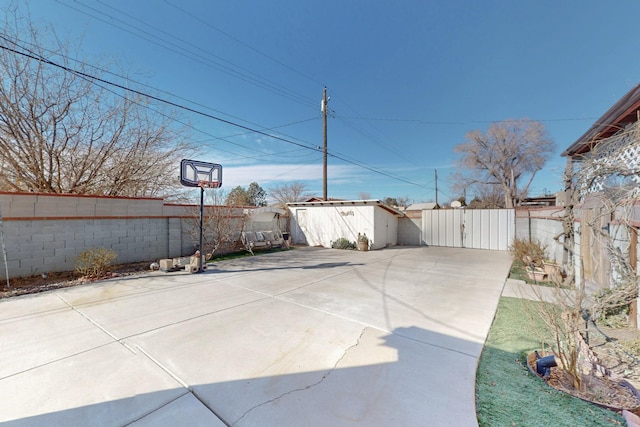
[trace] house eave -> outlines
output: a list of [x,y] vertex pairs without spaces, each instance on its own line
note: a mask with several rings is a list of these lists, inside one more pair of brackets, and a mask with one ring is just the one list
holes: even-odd
[[602,116],[579,138],[561,154],[564,157],[568,156],[571,157],[589,152],[596,145],[601,141],[617,133],[626,124],[638,121],[638,115],[640,111],[640,83],[633,88],[618,101]]
[[403,217],[404,213],[396,209],[385,204],[381,201],[377,199],[372,199],[368,200],[331,200],[325,201],[303,202],[295,202],[287,203],[287,206],[294,207],[330,206],[336,206],[334,207],[343,206],[377,206],[397,217]]

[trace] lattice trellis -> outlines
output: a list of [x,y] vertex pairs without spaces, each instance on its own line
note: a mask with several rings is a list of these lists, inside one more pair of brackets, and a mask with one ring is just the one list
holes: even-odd
[[613,188],[630,189],[630,195],[640,196],[640,122],[635,122],[611,137],[601,141],[579,161],[581,165],[578,175],[578,188],[583,198],[586,194],[600,192]]

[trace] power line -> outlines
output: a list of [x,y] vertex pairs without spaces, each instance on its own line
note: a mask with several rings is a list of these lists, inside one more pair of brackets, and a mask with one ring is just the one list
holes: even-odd
[[128,27],[135,29],[135,32],[94,15],[88,12],[63,2],[60,0],[55,0],[60,4],[94,19],[119,29],[142,39],[148,42],[195,61],[208,67],[216,69],[238,79],[252,84],[310,107],[315,108],[316,103],[302,95],[298,94],[283,86],[212,53],[204,50],[190,43],[142,21],[123,12],[121,13],[146,25],[161,33],[175,39],[204,53],[232,65],[231,66],[204,58],[199,54],[160,37],[97,9],[82,3],[76,0],[79,5],[109,18],[110,20],[118,22]]
[[218,28],[210,23],[167,0],[163,0],[169,5],[206,26],[220,33],[241,45],[256,53],[297,74],[315,83],[325,86],[325,84],[306,74],[267,54],[232,35]]
[[467,124],[464,122],[458,122],[436,121],[429,121],[421,119],[414,119],[392,118],[369,117],[355,116],[336,116],[340,119],[351,120],[382,121],[391,122],[404,122],[425,124],[432,125],[462,125]]
[[[82,66],[88,67],[124,80],[128,83],[132,83],[170,96],[187,102],[194,105],[208,110],[213,111],[255,126],[262,126],[262,125],[240,117],[186,98],[180,95],[132,79],[102,68],[50,50],[20,39],[10,40],[0,35],[4,40],[39,57],[42,56],[20,45],[16,42],[22,43],[58,56],[68,61],[71,61]],[[300,120],[281,125],[259,129],[263,131],[269,131],[302,123],[319,119],[318,116]],[[223,137],[217,137],[210,135],[215,139],[219,139],[227,142],[234,143],[224,138],[246,135],[254,133],[251,131]],[[281,132],[276,132],[285,137],[303,142],[308,142],[290,135],[285,134]],[[195,130],[199,130],[192,126],[188,126]],[[249,148],[244,146],[240,145],[243,148]],[[181,124],[186,125],[185,123],[180,122]]]
[[[319,151],[317,148],[304,145],[290,140],[266,133],[256,129],[200,111],[190,107],[152,95],[140,91],[135,89],[126,87],[120,84],[80,71],[71,68],[54,62],[45,58],[18,51],[5,46],[0,46],[0,48],[7,50],[13,53],[27,57],[61,69],[79,76],[116,87],[118,88],[174,107],[208,118],[258,134],[315,151]],[[1,39],[8,40],[4,37],[0,36]]]
[[[54,62],[26,49],[29,53],[22,52],[5,46],[0,46],[3,49],[18,55],[26,57],[63,70],[70,73],[77,75],[81,78],[109,85],[134,94],[153,100],[208,118],[261,135],[309,150],[319,152],[323,152],[320,147],[309,146],[274,135],[228,120],[200,111],[190,107],[133,89],[122,85]],[[345,162],[398,181],[425,188],[423,185],[381,170],[361,162],[349,159],[342,155],[331,152],[327,154]],[[0,34],[0,38],[10,43],[16,44],[4,36]]]

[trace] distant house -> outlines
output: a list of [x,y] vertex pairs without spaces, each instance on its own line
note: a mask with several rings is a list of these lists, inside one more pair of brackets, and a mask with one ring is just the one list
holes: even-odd
[[419,203],[413,204],[409,206],[404,210],[408,211],[415,211],[430,210],[437,209],[440,207],[434,202],[427,202],[425,203]]
[[525,198],[520,201],[519,206],[524,207],[543,207],[560,206],[564,206],[565,202],[565,192],[563,191],[558,193],[550,195],[541,196],[533,197],[529,197]]
[[[567,158],[566,176],[574,177],[573,181],[567,181],[567,205],[575,218],[573,230],[565,237],[574,249],[576,282],[599,287],[608,287],[616,281],[610,248],[603,246],[598,234],[606,233],[618,245],[615,252],[623,253],[633,269],[637,272],[638,228],[640,224],[640,175],[637,171],[640,167],[640,83],[621,98],[580,137],[561,154]],[[622,214],[630,216],[631,222],[622,223],[620,210],[612,210],[601,196],[606,195],[608,200],[615,199],[617,193],[622,196],[630,210]],[[573,184],[576,176],[580,176],[582,184],[576,189]]]

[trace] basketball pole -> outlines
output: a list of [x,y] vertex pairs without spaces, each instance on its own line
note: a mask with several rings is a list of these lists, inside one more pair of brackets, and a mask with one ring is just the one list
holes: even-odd
[[203,273],[203,264],[202,260],[203,256],[203,229],[204,207],[204,187],[200,185],[200,201],[199,224],[200,229],[199,234],[199,247],[198,251],[199,255],[198,266],[198,273]]

